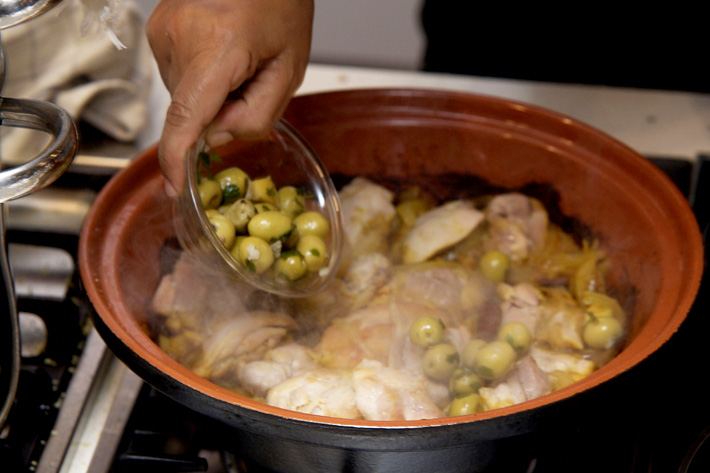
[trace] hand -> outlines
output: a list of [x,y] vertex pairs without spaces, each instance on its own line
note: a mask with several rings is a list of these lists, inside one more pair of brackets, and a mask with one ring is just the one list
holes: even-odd
[[[155,9],[147,24],[147,34],[164,82],[172,95],[160,143],[159,155],[163,172],[174,192],[182,188],[185,174],[184,165],[186,152],[204,130],[209,146],[218,146],[236,138],[256,138],[267,134],[302,81],[309,55],[313,14],[313,0],[162,0]],[[229,93],[239,88],[238,99],[226,102]]]

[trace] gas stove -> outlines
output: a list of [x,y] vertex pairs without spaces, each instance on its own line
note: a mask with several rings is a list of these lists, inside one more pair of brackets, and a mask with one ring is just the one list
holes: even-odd
[[[145,384],[114,357],[91,326],[92,308],[81,288],[76,257],[80,224],[94,197],[115,171],[127,164],[123,159],[105,160],[80,156],[70,171],[52,188],[12,204],[9,217],[11,257],[18,294],[18,306],[26,322],[46,327],[46,346],[41,341],[23,356],[19,391],[7,426],[0,433],[0,470],[14,472],[64,473],[69,472],[265,472],[259,466],[249,463],[249,452],[240,451],[239,445],[230,441],[229,429],[172,401]],[[677,334],[659,351],[628,374],[574,429],[562,432],[543,432],[517,438],[514,455],[504,455],[492,471],[539,473],[575,472],[665,472],[694,473],[710,471],[710,412],[698,367],[705,355],[701,349],[710,324],[702,315],[709,309],[707,276],[695,307]],[[710,223],[710,156],[693,159],[649,158],[666,172],[693,204],[698,220],[707,234]]]

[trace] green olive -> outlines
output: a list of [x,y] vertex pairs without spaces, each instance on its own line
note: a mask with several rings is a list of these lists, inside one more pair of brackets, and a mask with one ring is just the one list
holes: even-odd
[[275,199],[277,194],[275,186],[270,176],[257,179],[251,182],[249,195],[252,200],[271,204],[275,204]]
[[449,383],[449,391],[455,396],[463,396],[477,392],[483,385],[483,380],[476,374],[459,368],[452,376]]
[[289,252],[282,253],[278,259],[277,259],[275,268],[277,273],[283,276],[290,281],[294,281],[302,277],[306,273],[307,267],[303,257],[296,251],[287,251]]
[[215,210],[209,210],[207,213],[208,220],[215,234],[222,243],[228,250],[232,248],[235,238],[235,227],[226,217]]
[[424,316],[417,319],[410,327],[410,338],[413,343],[421,347],[428,347],[441,342],[444,337],[444,324],[440,319],[428,316]]
[[474,393],[461,397],[455,398],[450,404],[447,410],[447,414],[450,416],[458,416],[472,414],[481,410],[481,400],[479,395]]
[[292,221],[290,217],[278,211],[268,211],[262,213],[256,214],[249,222],[247,226],[249,234],[263,239],[270,242],[278,240],[288,235],[292,229]]
[[440,343],[429,347],[425,353],[423,358],[422,367],[425,375],[434,380],[443,382],[448,380],[457,368],[459,363],[459,355],[455,347],[448,343]]
[[274,257],[272,249],[268,243],[262,239],[257,237],[250,236],[240,239],[238,246],[238,260],[251,271],[261,274],[273,265]]
[[304,211],[305,207],[305,202],[304,198],[295,187],[289,186],[285,186],[278,190],[276,197],[276,204],[281,211],[289,216],[294,217]]
[[497,340],[490,342],[481,348],[476,355],[475,359],[476,363],[476,372],[483,378],[489,380],[499,379],[509,372],[513,366],[516,359],[516,354],[514,349],[506,342]]
[[308,270],[314,272],[325,266],[328,260],[328,252],[325,242],[320,237],[313,235],[306,235],[301,238],[298,241],[296,249],[304,258]]
[[462,355],[462,362],[465,367],[470,369],[474,369],[476,365],[475,358],[479,350],[488,343],[484,340],[480,339],[473,339],[468,342],[464,348]]
[[249,177],[244,171],[237,167],[231,167],[221,171],[215,175],[215,179],[219,184],[222,190],[224,202],[228,203],[236,200],[246,195],[249,183]]
[[[248,200],[244,199],[239,199],[230,205],[223,213],[227,219],[231,221],[237,232],[244,232],[249,222],[256,214],[255,206]],[[222,208],[220,207],[220,212]]]
[[321,214],[315,211],[307,211],[295,217],[294,222],[297,232],[300,237],[307,235],[315,235],[324,238],[330,233],[330,225],[327,219]]
[[235,260],[239,262],[244,265],[244,261],[242,261],[240,254],[240,245],[243,240],[248,237],[242,236],[236,236],[234,245],[230,251],[231,257]]
[[594,318],[585,325],[583,332],[583,339],[589,347],[597,349],[610,349],[621,337],[623,330],[621,323],[615,318],[611,317],[604,317],[602,318]]
[[495,282],[500,282],[504,281],[510,265],[509,257],[505,254],[496,250],[491,250],[483,254],[479,263],[479,268],[483,275],[488,279]]
[[202,178],[198,186],[198,191],[203,208],[208,209],[216,208],[220,205],[222,198],[221,188],[217,182],[210,179]]
[[624,318],[624,312],[617,300],[607,295],[595,292],[586,292],[581,299],[581,303],[585,306],[587,311],[597,318],[610,317],[614,317],[621,320]]
[[498,340],[505,341],[519,354],[526,352],[529,348],[532,342],[532,336],[527,326],[519,322],[510,322],[501,326],[498,333]]

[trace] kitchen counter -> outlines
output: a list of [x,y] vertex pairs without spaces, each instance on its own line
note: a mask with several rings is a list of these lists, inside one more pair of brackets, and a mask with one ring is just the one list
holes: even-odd
[[[446,89],[497,96],[549,108],[585,122],[606,132],[645,155],[676,157],[688,159],[704,152],[710,152],[710,95],[691,93],[545,83],[441,74],[312,64],[308,67],[304,81],[297,93],[302,94],[354,88],[399,87]],[[155,79],[149,107],[152,112],[147,128],[138,143],[139,148],[145,148],[158,140],[169,98],[162,83]]]

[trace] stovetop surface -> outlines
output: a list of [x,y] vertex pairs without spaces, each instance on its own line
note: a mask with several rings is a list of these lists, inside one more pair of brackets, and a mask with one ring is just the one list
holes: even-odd
[[[590,412],[586,412],[579,423],[565,430],[535,433],[518,439],[516,452],[502,459],[490,471],[539,473],[576,472],[665,472],[696,473],[710,471],[710,422],[710,404],[705,386],[703,362],[708,359],[705,348],[710,326],[708,319],[708,282],[706,277],[696,305],[677,334],[654,355],[615,381]],[[89,308],[76,271],[72,277],[68,298],[62,301],[39,300],[28,297],[18,299],[19,310],[38,314],[45,321],[50,335],[46,351],[40,357],[23,359],[20,388],[7,428],[0,435],[0,470],[12,472],[35,471],[62,404],[64,394],[80,357],[90,325]],[[110,468],[110,472],[189,472],[193,471],[228,472],[265,472],[256,465],[250,465],[239,459],[238,448],[226,441],[229,436],[222,426],[174,402],[147,386],[143,386],[128,421]],[[703,230],[710,222],[710,158],[699,157],[695,164],[689,160],[652,158],[694,203],[694,209]],[[62,247],[76,259],[77,236],[17,231],[9,234],[9,241]],[[59,183],[68,187],[89,186],[98,189],[105,183],[106,177],[88,179],[69,175]]]

